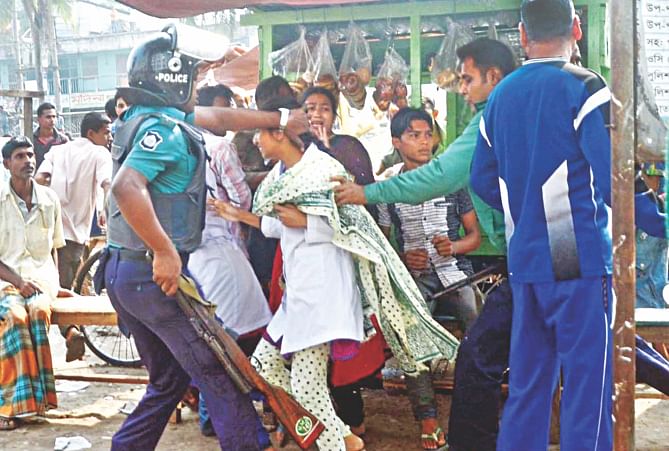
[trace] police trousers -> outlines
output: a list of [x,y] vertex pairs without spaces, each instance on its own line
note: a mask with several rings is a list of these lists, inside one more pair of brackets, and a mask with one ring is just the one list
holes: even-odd
[[105,270],[105,283],[109,297],[118,315],[119,320],[133,336],[143,362],[149,373],[149,383],[144,396],[112,439],[112,451],[139,450],[143,451],[155,449],[170,416],[192,379],[202,392],[207,403],[211,407],[210,414],[221,448],[226,451],[259,451],[256,430],[257,416],[249,396],[241,393],[233,383],[205,341],[199,337],[177,304],[175,298],[166,296],[152,280],[152,266],[150,262],[130,258],[124,259],[118,250],[111,249]]

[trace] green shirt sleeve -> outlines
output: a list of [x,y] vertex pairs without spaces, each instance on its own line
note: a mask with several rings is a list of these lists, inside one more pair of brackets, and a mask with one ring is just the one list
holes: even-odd
[[420,168],[401,174],[390,179],[365,186],[364,191],[368,204],[385,203],[395,203],[399,202],[415,204],[437,197],[451,194],[469,186],[470,167],[475,147],[479,122],[482,112],[478,112],[472,119],[462,134],[438,157]]

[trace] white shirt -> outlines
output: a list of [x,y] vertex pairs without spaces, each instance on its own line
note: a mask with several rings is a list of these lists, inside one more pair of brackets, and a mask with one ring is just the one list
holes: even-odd
[[[53,298],[57,296],[59,285],[58,271],[52,258],[51,251],[64,245],[60,205],[56,194],[50,189],[33,182],[34,190],[33,206],[25,219],[11,191],[10,182],[6,181],[0,186],[0,260],[19,274],[23,279],[30,279],[36,282],[42,290]],[[0,280],[0,290],[10,284]]]
[[253,331],[267,325],[272,316],[268,304],[261,287],[245,254],[236,244],[224,240],[210,239],[204,239],[201,245],[189,256],[188,269],[199,284],[206,299],[216,305],[216,314],[225,325],[240,335]]
[[50,186],[57,194],[62,206],[63,226],[65,239],[84,244],[90,237],[91,226],[97,198],[100,193],[103,182],[111,180],[112,172],[112,160],[110,152],[104,147],[96,145],[86,138],[77,138],[72,141],[52,147],[46,154],[43,162],[38,169],[38,173],[47,173],[51,175],[51,182]]
[[368,152],[374,172],[378,170],[384,156],[392,152],[390,129],[390,120],[387,113],[380,110],[373,98],[373,88],[367,87],[364,105],[360,110],[352,107],[344,95],[340,92],[339,101],[339,107],[337,113],[337,125],[336,123],[334,133],[349,135],[358,138]]
[[264,216],[261,221],[261,230],[266,237],[281,239],[286,287],[282,303],[266,330],[274,342],[282,338],[281,349],[282,354],[292,353],[309,347],[339,339],[363,340],[363,317],[360,295],[356,282],[353,260],[349,252],[337,247],[331,242],[334,232],[325,219],[319,216],[307,215],[307,228],[295,228],[285,227],[278,219]]
[[[212,211],[208,210],[201,244],[189,257],[188,268],[200,286],[206,299],[216,304],[216,314],[226,326],[240,335],[250,332],[267,325],[272,316],[268,304],[261,287],[249,262],[239,230],[239,224],[233,224],[222,218]],[[211,160],[206,167],[206,183],[212,189],[208,194],[208,198],[234,201],[246,210],[250,207],[251,193],[244,179],[244,174],[234,146],[213,135],[206,134],[205,139]]]

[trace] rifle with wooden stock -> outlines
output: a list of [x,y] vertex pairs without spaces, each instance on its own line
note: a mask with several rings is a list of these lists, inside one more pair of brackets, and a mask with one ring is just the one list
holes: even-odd
[[279,421],[286,427],[287,431],[302,449],[307,449],[312,445],[324,429],[324,425],[313,415],[303,407],[282,388],[269,384],[254,368],[236,342],[225,330],[223,326],[214,318],[213,304],[202,299],[193,281],[186,276],[181,275],[176,298],[179,306],[184,312],[200,337],[205,340],[217,357],[235,384],[242,393],[249,393],[253,388],[263,394]]

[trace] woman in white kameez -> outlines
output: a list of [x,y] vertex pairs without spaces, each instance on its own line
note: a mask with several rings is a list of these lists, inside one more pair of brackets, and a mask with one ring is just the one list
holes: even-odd
[[[361,451],[365,444],[337,417],[329,395],[327,380],[328,359],[349,358],[357,352],[358,346],[363,339],[363,312],[351,254],[332,243],[334,232],[324,217],[302,213],[294,205],[276,205],[275,211],[279,219],[267,216],[259,217],[241,208],[220,201],[215,203],[218,213],[228,220],[243,222],[260,229],[266,236],[281,239],[286,287],[281,306],[268,325],[266,333],[256,349],[252,359],[258,370],[268,381],[284,388],[324,423],[326,428],[317,441],[319,451]],[[314,143],[305,149],[291,140],[281,130],[265,130],[258,132],[259,146],[264,158],[281,160],[280,170],[289,171],[305,156],[320,151]],[[264,107],[268,110],[299,107],[294,100],[279,98]],[[288,360],[291,364],[290,373],[285,369]]]

